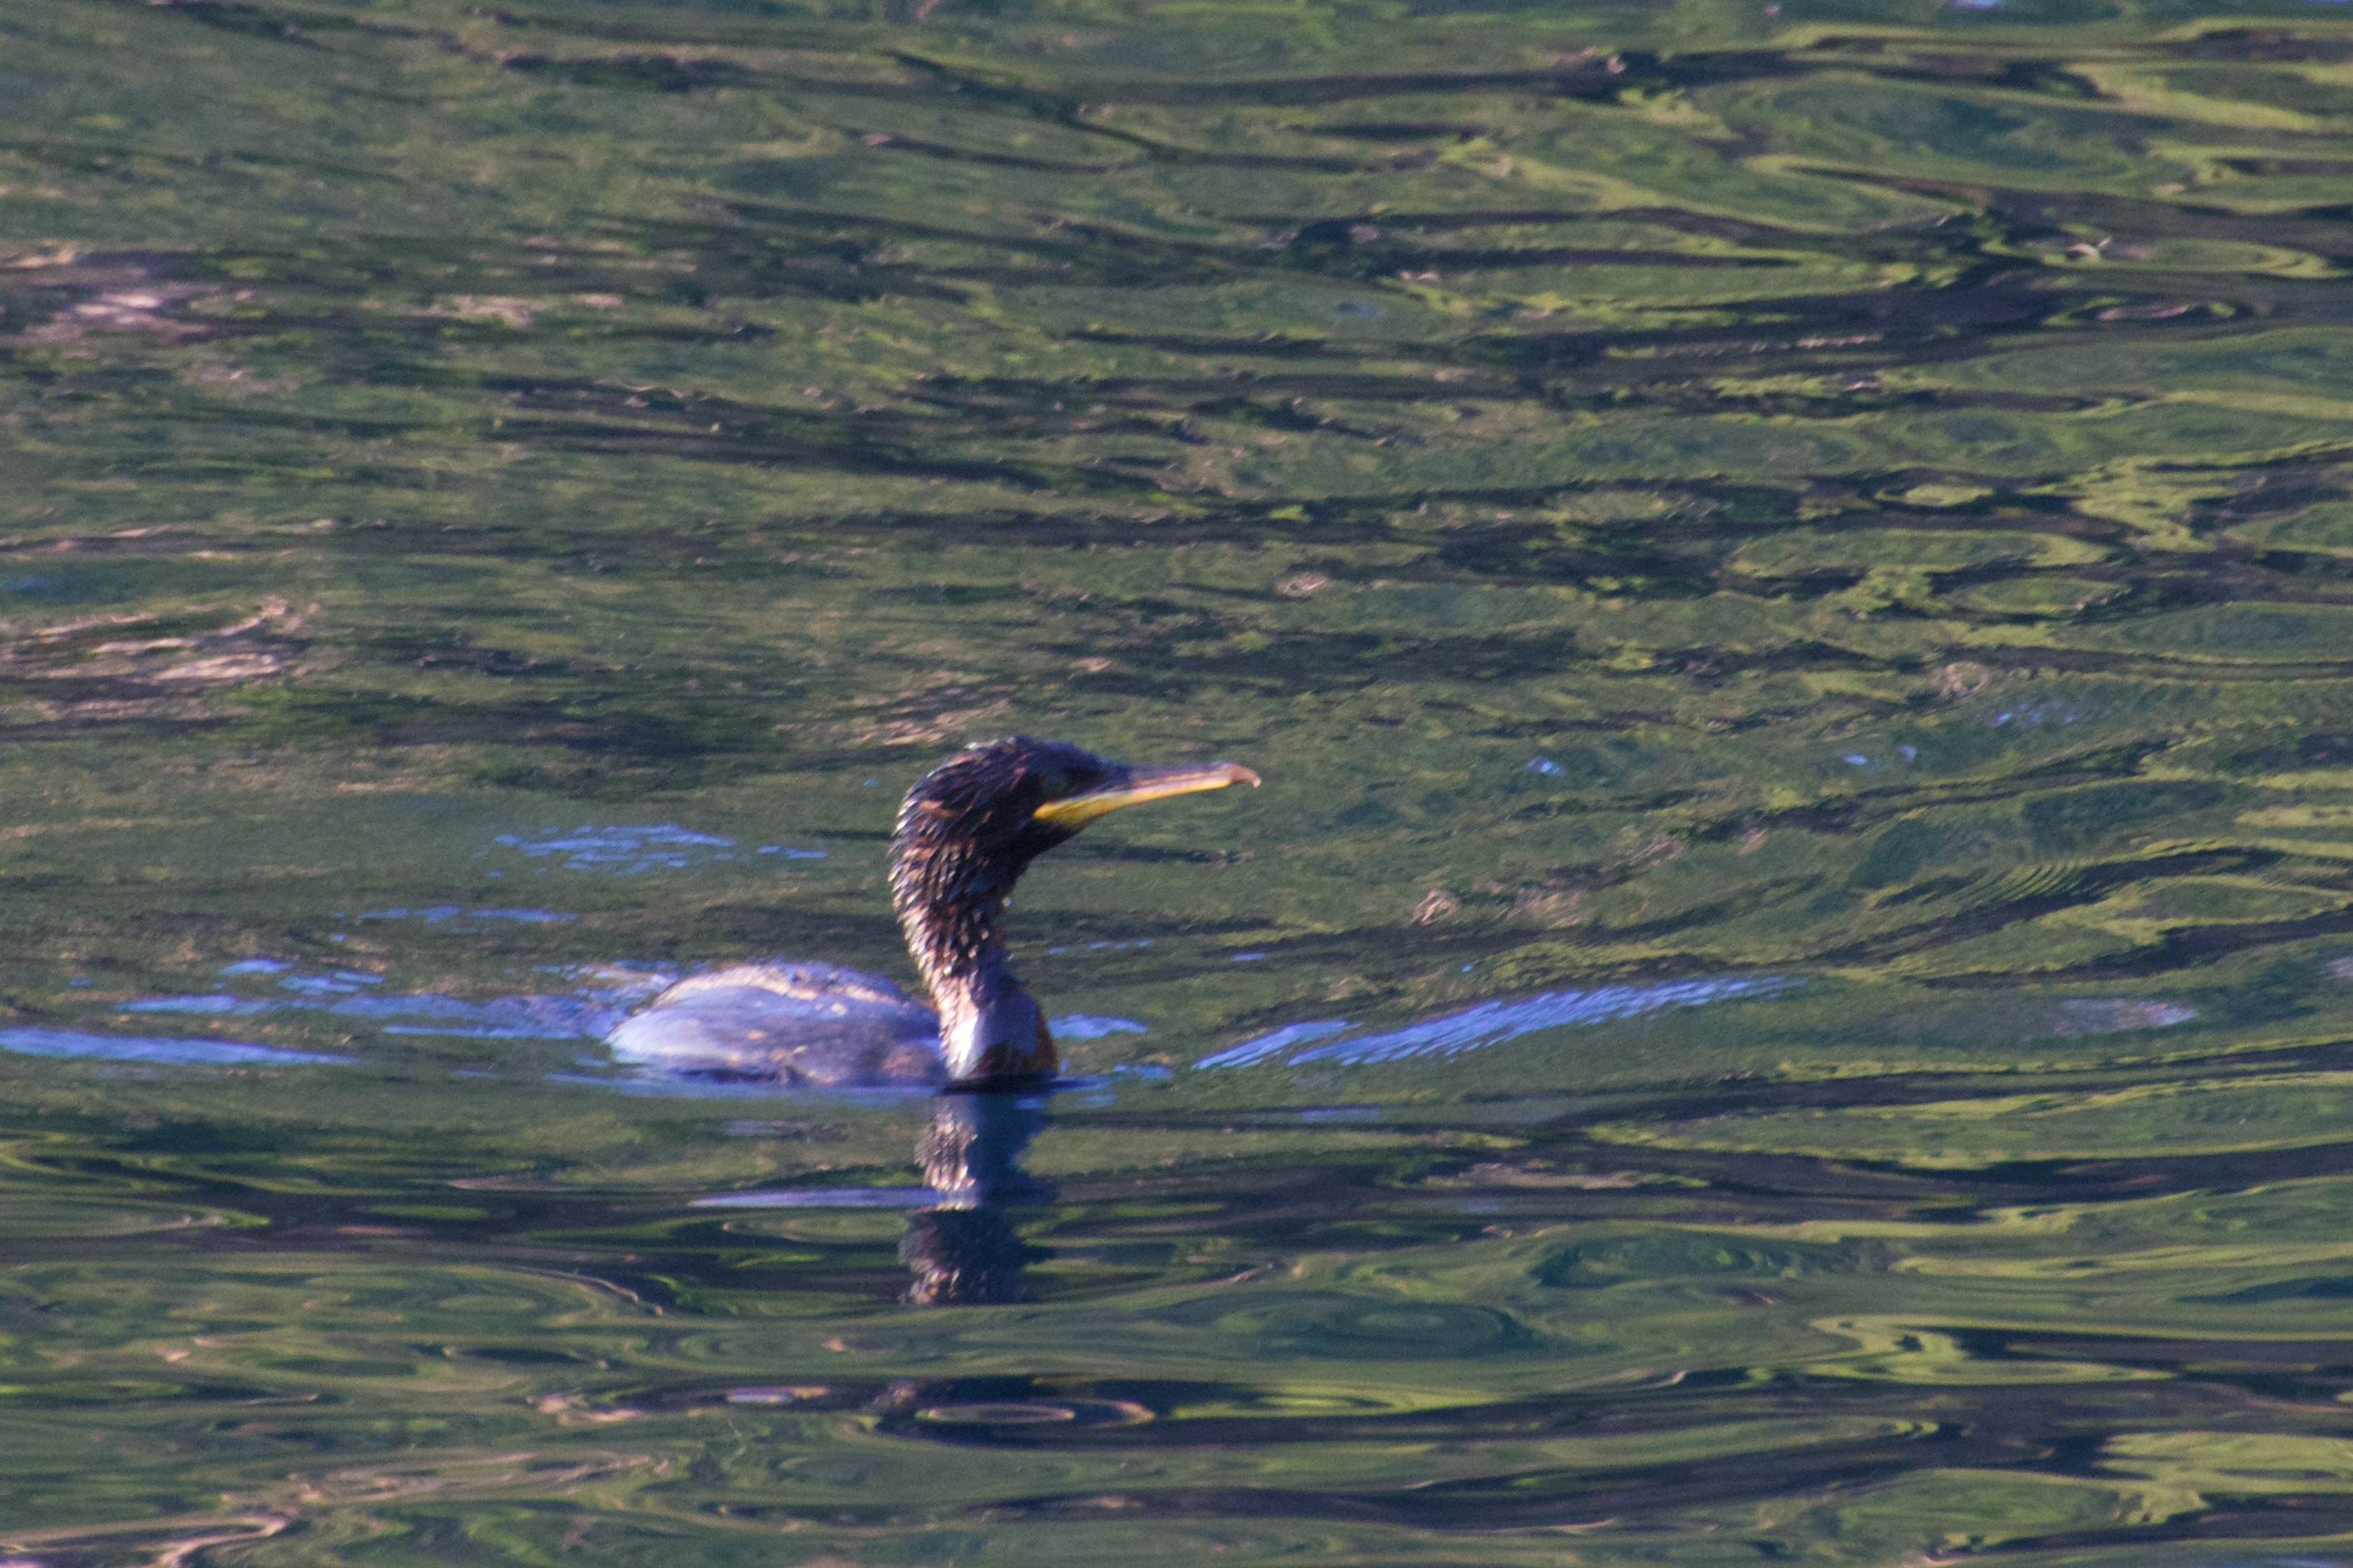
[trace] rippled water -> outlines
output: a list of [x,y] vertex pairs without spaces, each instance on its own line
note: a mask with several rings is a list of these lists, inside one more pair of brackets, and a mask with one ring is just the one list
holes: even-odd
[[[1499,7],[679,0],[14,0],[0,15],[0,1560],[14,1568],[446,1563],[1928,1563],[2345,1565],[2353,1542],[2353,16],[2318,0],[1781,0]],[[679,974],[768,954],[913,977],[889,917],[881,858],[898,794],[950,746],[1021,730],[1148,762],[1233,757],[1269,783],[1113,817],[1031,872],[1011,932],[1076,1081],[1042,1106],[664,1082],[616,1068],[602,1036]],[[1025,1201],[968,1204],[917,1158],[935,1118],[1027,1160]]]

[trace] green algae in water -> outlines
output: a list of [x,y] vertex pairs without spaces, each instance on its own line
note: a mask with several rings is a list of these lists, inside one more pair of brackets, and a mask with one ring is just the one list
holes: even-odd
[[[2315,3],[1231,7],[26,1],[0,18],[0,769],[5,772],[0,1100],[0,1549],[41,1564],[641,1562],[1903,1563],[1977,1551],[2034,1564],[2349,1562],[2344,1040],[2353,1034],[2352,535],[2353,27]],[[1023,1302],[913,1308],[915,1145],[930,1107],[617,1083],[596,1041],[614,1018],[691,966],[779,953],[907,975],[881,875],[898,793],[949,746],[1017,730],[1145,760],[1237,756],[1269,784],[1101,826],[1025,880],[1013,933],[1078,1073],[1028,1155],[1053,1197],[992,1215]],[[695,1205],[786,1188],[798,1207]]]

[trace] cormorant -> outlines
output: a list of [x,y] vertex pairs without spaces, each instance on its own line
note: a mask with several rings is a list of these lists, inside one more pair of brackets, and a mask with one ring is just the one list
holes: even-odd
[[917,781],[902,804],[891,850],[891,881],[901,928],[937,1011],[925,1007],[888,981],[824,963],[764,963],[734,967],[680,982],[607,1037],[616,1058],[700,1076],[832,1087],[1012,1083],[1050,1079],[1059,1061],[1044,1016],[1014,973],[1001,931],[1004,903],[1030,861],[1114,808],[1261,779],[1237,763],[1131,767],[1062,742],[1018,736],[965,748]]

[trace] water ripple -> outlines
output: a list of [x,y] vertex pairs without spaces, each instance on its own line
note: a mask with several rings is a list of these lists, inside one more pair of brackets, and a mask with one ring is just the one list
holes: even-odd
[[[1290,1065],[1325,1060],[1351,1066],[1433,1055],[1450,1055],[1499,1044],[1552,1027],[1590,1025],[1736,997],[1769,995],[1792,989],[1802,982],[1784,975],[1692,980],[1643,986],[1622,985],[1542,994],[1518,1001],[1489,1003],[1408,1026],[1338,1040],[1288,1055]],[[1199,1068],[1223,1068],[1261,1063],[1300,1046],[1356,1026],[1347,1020],[1316,1020],[1289,1026],[1212,1054],[1194,1064]]]
[[[564,870],[600,871],[617,876],[632,876],[658,868],[684,869],[699,861],[730,861],[744,858],[733,853],[735,839],[698,832],[674,824],[597,826],[591,824],[568,832],[549,828],[535,836],[500,835],[495,841],[535,859],[562,855]],[[826,858],[826,850],[765,844],[753,852],[760,856],[777,856],[786,860]]]
[[241,1065],[290,1065],[310,1063],[346,1063],[353,1059],[345,1056],[294,1050],[244,1042],[169,1037],[106,1036],[79,1031],[37,1027],[0,1029],[0,1048],[30,1055],[177,1064]]

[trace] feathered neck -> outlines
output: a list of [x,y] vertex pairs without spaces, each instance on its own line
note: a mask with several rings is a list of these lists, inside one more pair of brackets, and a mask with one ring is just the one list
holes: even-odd
[[912,799],[902,810],[892,850],[891,879],[894,904],[912,955],[927,984],[936,992],[1005,965],[1002,911],[1023,867],[1009,867],[988,858],[923,803]]
[[991,805],[917,792],[902,805],[892,846],[891,877],[894,903],[910,952],[941,1016],[943,1051],[953,1077],[958,1079],[1049,1075],[1056,1068],[1055,1054],[1041,1016],[1013,973],[1001,930],[1005,903],[1031,856],[982,848],[1005,838],[975,831],[974,815],[987,816]]

